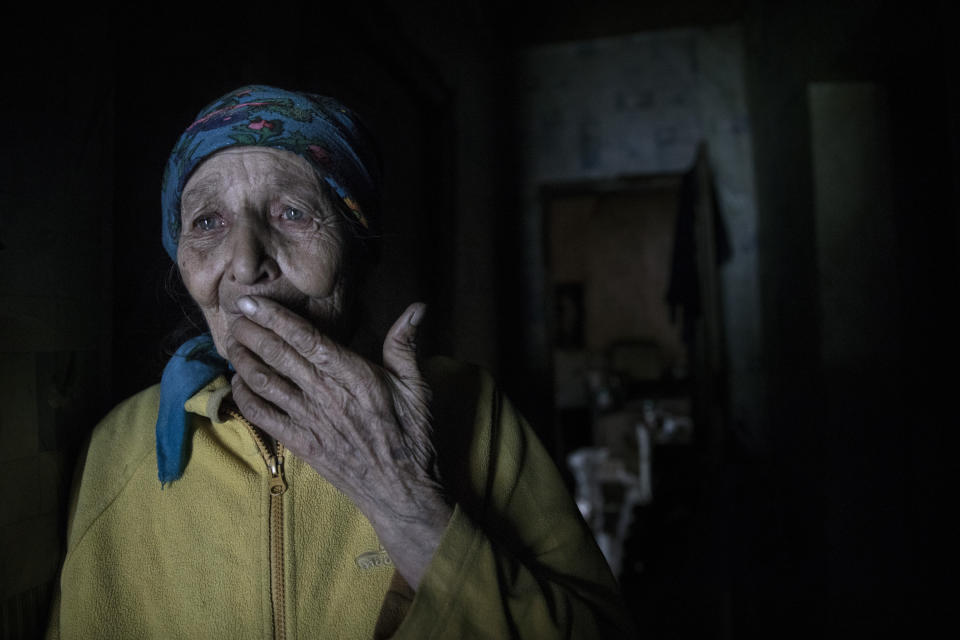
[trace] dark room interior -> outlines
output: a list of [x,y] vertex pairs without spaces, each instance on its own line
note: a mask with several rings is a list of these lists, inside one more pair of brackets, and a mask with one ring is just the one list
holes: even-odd
[[189,298],[160,244],[159,185],[170,148],[201,106],[239,85],[264,84],[335,96],[363,115],[379,144],[384,174],[382,256],[364,292],[359,344],[376,346],[399,313],[413,300],[429,304],[419,350],[482,365],[520,410],[550,452],[611,565],[641,638],[921,637],[945,619],[952,551],[946,471],[957,348],[957,244],[960,237],[960,114],[956,62],[960,58],[946,2],[705,1],[543,0],[482,2],[373,0],[353,3],[299,2],[230,9],[81,10],[53,21],[41,12],[5,22],[0,167],[0,497],[0,638],[42,638],[65,546],[67,503],[79,451],[92,428],[116,403],[157,382],[167,358],[192,328]]

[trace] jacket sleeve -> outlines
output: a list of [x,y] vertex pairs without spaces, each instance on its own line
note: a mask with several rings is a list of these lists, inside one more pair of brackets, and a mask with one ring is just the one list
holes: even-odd
[[[462,478],[449,483],[455,496],[454,513],[396,638],[628,638],[634,635],[612,574],[547,452],[508,400],[502,397],[485,374],[476,373],[472,384],[465,384],[463,372],[452,376],[461,390],[472,386],[478,390],[471,399],[442,408],[434,419],[442,458],[443,477]],[[474,415],[473,425],[459,424],[453,413],[467,409]],[[467,442],[456,442],[458,434],[469,434]]]

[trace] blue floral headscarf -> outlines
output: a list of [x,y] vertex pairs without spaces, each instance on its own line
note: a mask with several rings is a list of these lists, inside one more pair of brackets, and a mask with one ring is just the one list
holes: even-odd
[[203,160],[219,150],[237,146],[262,146],[290,151],[306,159],[343,201],[358,224],[369,231],[378,208],[379,188],[379,168],[376,150],[369,135],[353,112],[333,98],[289,91],[262,85],[251,85],[232,91],[204,108],[176,143],[166,166],[162,186],[163,246],[175,262],[181,225],[180,200],[184,186],[194,170]]
[[[176,143],[166,166],[162,188],[162,244],[175,263],[181,226],[180,200],[185,183],[202,161],[219,150],[237,146],[263,146],[290,151],[307,160],[321,177],[343,201],[353,221],[370,233],[378,210],[379,190],[379,169],[376,151],[371,139],[354,114],[334,98],[293,92],[266,86],[247,86],[234,91],[205,107]],[[210,334],[203,334],[184,343],[169,360],[162,375],[156,434],[158,476],[162,486],[177,479],[184,473],[189,457],[189,422],[184,406],[187,400],[217,376],[231,371],[231,367],[217,352]]]

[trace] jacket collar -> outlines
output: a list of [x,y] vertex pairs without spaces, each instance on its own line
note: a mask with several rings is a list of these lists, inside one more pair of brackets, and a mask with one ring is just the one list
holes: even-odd
[[220,424],[224,422],[221,412],[221,406],[225,399],[231,395],[232,387],[226,376],[221,374],[216,377],[204,386],[186,401],[184,408],[187,412],[205,417],[215,424]]

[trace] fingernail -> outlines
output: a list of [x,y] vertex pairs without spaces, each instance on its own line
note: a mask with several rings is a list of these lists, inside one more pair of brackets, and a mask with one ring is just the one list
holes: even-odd
[[245,296],[238,299],[237,304],[241,311],[247,314],[252,314],[256,312],[258,308],[257,302],[250,297]]
[[409,324],[415,327],[419,326],[423,318],[426,309],[425,305],[420,305],[415,309],[411,315],[408,320]]

